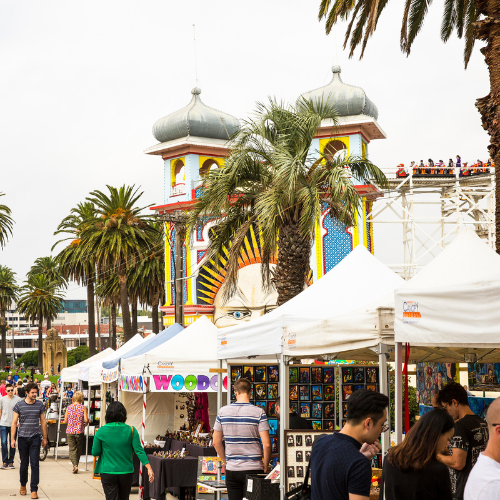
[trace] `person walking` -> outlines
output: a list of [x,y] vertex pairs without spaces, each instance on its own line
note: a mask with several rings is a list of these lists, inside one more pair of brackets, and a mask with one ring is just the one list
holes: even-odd
[[84,398],[82,392],[78,391],[72,395],[72,404],[67,408],[63,423],[67,425],[66,432],[68,440],[69,450],[69,456],[73,466],[73,474],[78,473],[78,466],[80,458],[84,436],[84,430],[88,422],[87,408],[83,404]]
[[15,448],[16,444],[15,436],[18,422],[19,422],[18,437],[18,444],[21,463],[20,468],[20,495],[26,496],[26,485],[28,481],[28,469],[31,464],[31,476],[30,483],[31,499],[38,499],[39,469],[40,446],[45,447],[47,443],[47,429],[43,403],[37,399],[38,391],[37,385],[31,382],[25,386],[26,398],[17,402],[13,409],[13,419],[11,427],[11,433],[12,447]]
[[439,401],[443,407],[455,421],[455,432],[450,444],[451,454],[445,453],[437,453],[437,459],[449,467],[452,488],[453,498],[459,500],[463,499],[465,486],[469,475],[480,453],[485,450],[488,439],[488,430],[486,422],[481,418],[473,413],[469,406],[466,390],[459,383],[452,383],[445,386],[438,394]]
[[488,425],[489,437],[485,451],[480,454],[469,476],[465,487],[464,496],[464,500],[500,500],[500,399],[496,398],[490,405],[487,412],[486,420]]
[[[228,494],[228,500],[242,500],[246,493],[246,474],[252,474],[267,473],[271,454],[271,443],[269,435],[269,424],[264,410],[250,403],[249,398],[251,390],[251,382],[245,378],[238,378],[234,384],[234,391],[236,398],[236,402],[223,407],[219,411],[214,425],[213,444],[226,469],[226,486]],[[225,448],[222,440],[224,436]],[[262,449],[259,442],[262,441]]]
[[1,441],[2,463],[1,469],[14,469],[14,463],[15,449],[11,445],[11,428],[13,417],[13,409],[17,402],[22,399],[14,394],[14,385],[10,385],[6,387],[6,396],[0,398],[0,437]]
[[15,395],[20,397],[22,399],[26,398],[25,397],[25,391],[22,380],[18,380],[17,385],[15,389]]
[[0,397],[6,396],[6,381],[7,380],[4,379],[0,380]]
[[347,421],[340,432],[321,437],[314,444],[310,460],[311,480],[311,500],[369,500],[372,472],[370,459],[381,449],[378,441],[381,433],[388,430],[387,419],[387,409],[389,402],[388,396],[377,392],[365,390],[354,391],[347,401]]
[[138,432],[134,427],[126,424],[127,411],[121,402],[115,401],[108,406],[105,417],[106,425],[100,427],[95,434],[92,449],[92,456],[98,457],[95,467],[95,472],[100,473],[101,482],[106,500],[129,500],[134,471],[133,458],[134,452],[142,463],[147,469],[150,483],[154,480],[154,474],[148,459],[141,444]]
[[452,500],[451,482],[448,468],[437,460],[437,454],[446,451],[454,432],[454,422],[451,416],[443,409],[434,409],[424,414],[408,432],[402,444],[390,449],[387,457],[384,463],[380,489],[380,500]]

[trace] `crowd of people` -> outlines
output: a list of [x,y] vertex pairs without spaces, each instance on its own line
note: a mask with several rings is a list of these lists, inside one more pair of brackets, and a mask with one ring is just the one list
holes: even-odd
[[479,159],[474,163],[462,162],[460,155],[456,155],[455,161],[451,158],[446,162],[441,159],[435,163],[431,157],[425,163],[422,159],[419,163],[412,161],[407,168],[402,164],[398,166],[396,174],[400,178],[410,174],[417,175],[455,175],[457,171],[459,176],[463,176],[486,173],[489,173],[495,166],[490,157],[486,162]]
[[[390,449],[385,457],[380,487],[380,500],[500,500],[500,399],[495,400],[488,409],[487,422],[473,413],[468,404],[467,389],[456,383],[450,383],[440,390],[434,402],[434,408],[423,415],[407,433],[402,443]],[[312,500],[369,500],[372,476],[371,459],[382,449],[379,442],[380,434],[388,430],[387,415],[389,400],[387,396],[374,391],[360,390],[353,393],[347,401],[347,421],[341,431],[319,437],[314,443],[310,461],[311,486],[310,491]],[[242,500],[245,494],[246,474],[267,473],[271,449],[268,422],[264,410],[250,403],[251,382],[241,377],[235,382],[234,390],[237,401],[219,410],[214,428],[214,445],[226,468],[226,483],[229,500]],[[291,418],[289,424],[297,426],[296,418]]]

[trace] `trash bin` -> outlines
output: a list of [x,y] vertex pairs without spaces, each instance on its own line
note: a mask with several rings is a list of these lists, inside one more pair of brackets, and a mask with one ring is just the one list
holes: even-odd
[[247,491],[246,496],[247,500],[280,500],[280,483],[272,483],[270,479],[265,479],[266,474],[256,474],[254,475],[247,475],[247,485],[246,489]]

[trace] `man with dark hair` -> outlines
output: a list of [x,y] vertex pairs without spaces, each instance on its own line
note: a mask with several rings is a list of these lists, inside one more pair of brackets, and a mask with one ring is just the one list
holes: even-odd
[[451,455],[438,454],[437,459],[449,467],[452,486],[452,491],[454,499],[462,500],[466,483],[470,473],[480,453],[485,450],[488,439],[488,430],[486,422],[481,418],[473,413],[468,404],[467,391],[459,383],[452,383],[447,385],[439,392],[438,397],[439,402],[455,421],[455,432],[450,444]]
[[377,392],[365,390],[354,391],[347,401],[347,421],[341,431],[321,438],[314,443],[311,459],[311,500],[369,500],[372,472],[370,459],[382,448],[378,442],[380,434],[388,429],[386,423],[389,400],[387,396]]
[[[236,398],[235,402],[220,409],[214,426],[213,443],[218,455],[226,465],[226,484],[229,500],[242,500],[246,493],[246,474],[266,473],[271,455],[271,444],[269,434],[269,424],[265,413],[262,408],[252,405],[249,400],[251,389],[251,381],[240,377],[234,384],[234,390]],[[223,436],[225,440],[225,449],[222,442]],[[259,442],[262,441],[262,450]]]
[[[26,485],[28,481],[28,468],[31,464],[31,474],[30,487],[32,499],[38,499],[37,495],[39,479],[39,464],[40,446],[46,447],[47,441],[47,430],[43,403],[37,399],[38,391],[37,385],[31,382],[25,386],[26,397],[25,400],[18,401],[13,410],[13,419],[11,429],[12,448],[16,448],[16,429],[18,430],[18,444],[21,463],[20,468],[20,493],[22,496],[26,495]],[[18,421],[20,427],[17,429]],[[40,438],[43,433],[43,439]]]
[[2,464],[1,468],[6,469],[14,469],[14,462],[15,448],[10,447],[11,441],[11,426],[13,418],[13,407],[22,399],[14,394],[14,385],[7,385],[6,389],[7,395],[0,398],[0,432],[2,455]]
[[[312,430],[312,426],[309,420],[305,419],[300,416],[289,407],[289,424],[288,429],[301,429]],[[280,398],[276,398],[275,402],[275,406],[276,412],[278,419],[280,416]],[[278,425],[278,436],[279,434],[279,423]]]

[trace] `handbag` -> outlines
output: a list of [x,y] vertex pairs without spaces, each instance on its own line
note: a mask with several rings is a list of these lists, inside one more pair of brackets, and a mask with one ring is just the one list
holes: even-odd
[[311,487],[308,483],[309,479],[310,467],[310,461],[309,463],[306,472],[303,484],[295,488],[289,492],[285,494],[285,498],[292,500],[310,500],[311,496]]

